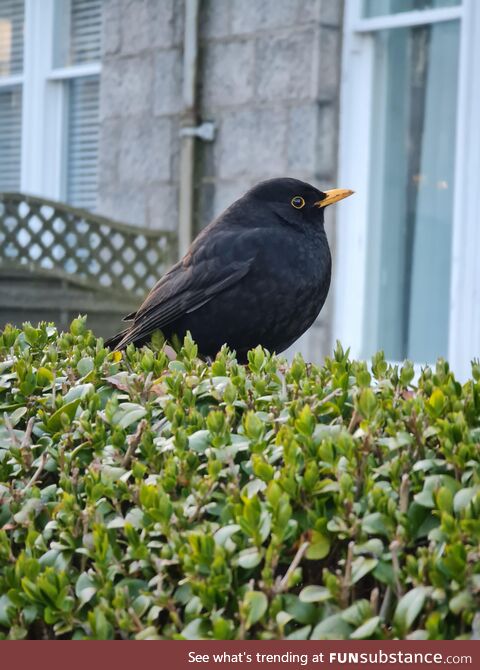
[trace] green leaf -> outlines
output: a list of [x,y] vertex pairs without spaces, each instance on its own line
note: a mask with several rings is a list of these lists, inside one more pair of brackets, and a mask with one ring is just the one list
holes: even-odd
[[9,359],[11,360],[0,361],[0,374],[4,373],[7,370],[11,369],[16,361],[13,359]]
[[78,317],[72,321],[70,327],[70,331],[73,335],[78,336],[83,335],[86,331],[86,317]]
[[307,603],[316,602],[323,602],[332,598],[330,591],[324,586],[309,585],[302,589],[299,595],[299,599],[303,602]]
[[37,383],[39,387],[45,387],[49,385],[53,382],[54,378],[53,372],[49,369],[45,367],[39,367],[37,371]]
[[313,434],[315,427],[316,421],[314,416],[309,405],[305,405],[302,410],[298,418],[295,423],[296,428],[303,436],[309,437]]
[[249,629],[263,617],[267,610],[268,606],[268,601],[267,597],[263,592],[255,591],[247,591],[242,602],[246,612],[246,628]]
[[437,388],[433,392],[428,402],[429,407],[431,408],[434,415],[438,417],[442,412],[445,406],[445,397],[442,391]]
[[350,634],[350,639],[368,639],[375,633],[379,626],[380,622],[380,616],[374,616],[366,621]]
[[414,367],[412,362],[407,360],[404,364],[401,369],[400,375],[400,379],[404,386],[408,386],[415,376],[415,372]]
[[150,606],[152,602],[151,597],[141,594],[133,601],[132,605],[133,609],[138,617],[140,618],[146,613]]
[[459,615],[462,611],[474,607],[474,602],[473,595],[467,590],[463,590],[458,593],[450,600],[449,604],[449,608],[455,615]]
[[407,592],[398,602],[394,615],[394,623],[400,630],[403,633],[409,630],[413,623],[420,613],[423,608],[428,591],[424,586],[419,586]]
[[457,514],[467,508],[470,504],[480,492],[480,486],[477,486],[460,489],[455,495],[453,501],[453,508],[455,513]]
[[453,495],[450,489],[444,486],[441,486],[436,495],[436,504],[439,510],[445,512],[451,512],[453,507]]
[[220,546],[224,546],[229,538],[236,533],[241,529],[240,525],[236,524],[230,524],[221,528],[220,528],[215,532],[214,537],[216,543]]
[[309,639],[309,635],[312,628],[311,624],[306,626],[302,627],[295,630],[285,637],[286,640],[305,640]]
[[65,416],[70,423],[73,421],[78,407],[80,403],[80,398],[77,399],[65,404],[51,415],[46,424],[46,428],[49,433],[53,434],[61,430],[63,425],[62,417]]
[[94,639],[101,640],[105,640],[112,639],[113,635],[113,630],[111,625],[108,621],[104,613],[97,607],[93,612],[89,614],[89,620],[91,623],[94,630]]
[[372,571],[376,567],[378,563],[378,559],[374,558],[367,558],[363,556],[360,556],[354,560],[352,564],[352,574],[351,583],[354,584],[361,580],[365,575]]
[[330,541],[328,537],[317,531],[313,531],[310,545],[306,551],[305,557],[309,560],[320,560],[324,558],[329,554],[330,548]]
[[15,608],[9,597],[5,594],[0,596],[0,625],[7,628],[11,625],[15,612]]
[[379,560],[378,564],[374,569],[372,573],[375,579],[381,582],[381,583],[389,585],[393,587],[394,585],[394,575],[393,568],[391,563],[383,560]]
[[106,483],[110,483],[114,482],[118,480],[126,474],[127,470],[122,467],[115,467],[108,465],[104,465],[101,469],[101,476],[102,482]]
[[13,517],[17,524],[24,524],[29,522],[31,516],[36,517],[44,507],[43,503],[40,499],[36,498],[28,498],[24,503],[18,512]]
[[433,509],[435,505],[434,493],[444,487],[445,487],[454,495],[460,487],[460,484],[451,476],[441,474],[443,475],[432,475],[425,477],[423,489],[420,493],[414,495],[414,499],[417,504],[427,508]]
[[302,624],[308,624],[315,623],[317,619],[317,607],[311,603],[302,602],[297,595],[287,593],[284,596],[284,607],[288,614],[290,614],[294,620]]
[[430,638],[428,631],[423,629],[419,629],[414,631],[413,631],[406,636],[405,639],[408,640],[429,640]]
[[26,413],[28,411],[27,407],[19,407],[13,412],[9,416],[9,420],[12,427],[15,427]]
[[265,427],[263,422],[256,413],[252,412],[248,412],[245,417],[245,421],[244,423],[246,436],[255,441],[260,440],[263,435]]
[[281,628],[285,627],[287,623],[289,623],[292,619],[293,618],[288,612],[281,610],[282,611],[278,612],[275,618],[277,623]]
[[147,412],[146,408],[136,403],[125,402],[119,405],[118,409],[115,413],[112,421],[113,425],[118,425],[119,427],[124,429],[137,422],[141,419],[146,416]]
[[135,636],[135,640],[159,640],[163,638],[159,635],[155,626],[149,626],[139,631]]
[[258,549],[254,547],[243,550],[239,553],[237,557],[237,564],[241,567],[245,569],[251,569],[255,567],[260,563],[262,559],[262,555]]
[[80,376],[84,377],[91,372],[94,368],[94,361],[92,357],[88,356],[83,358],[78,362],[77,366],[77,370]]
[[90,601],[95,594],[97,590],[96,584],[92,578],[84,571],[78,578],[75,585],[75,593],[79,600],[80,607],[81,606]]
[[196,452],[204,452],[207,447],[210,446],[210,431],[206,430],[199,430],[194,433],[188,437],[189,449],[190,449]]
[[92,383],[86,383],[84,384],[78,384],[72,387],[66,394],[63,399],[65,403],[69,403],[72,401],[79,399],[83,399],[92,394],[95,389]]
[[343,640],[348,639],[351,633],[352,629],[342,618],[340,614],[334,614],[322,620],[314,629],[310,639],[315,640]]
[[212,622],[212,628],[213,638],[219,640],[225,640],[233,638],[234,629],[234,625],[233,621],[217,616]]
[[363,517],[362,524],[362,528],[365,533],[376,535],[384,535],[389,537],[393,534],[395,527],[393,520],[389,517],[379,512],[374,512]]
[[376,538],[372,538],[362,544],[356,545],[354,547],[354,555],[373,554],[378,557],[382,555],[385,550],[384,543],[380,539]]
[[346,609],[341,612],[342,619],[352,626],[358,627],[373,615],[372,608],[369,601],[365,599],[359,599]]
[[361,414],[364,418],[368,420],[372,419],[376,411],[378,404],[377,399],[373,391],[369,388],[363,388],[359,395],[358,402],[358,408]]

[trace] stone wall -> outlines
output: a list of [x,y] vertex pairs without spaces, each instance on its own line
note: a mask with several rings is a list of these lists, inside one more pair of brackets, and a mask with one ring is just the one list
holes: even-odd
[[200,99],[203,118],[214,120],[218,128],[216,140],[212,145],[203,144],[200,152],[203,156],[199,177],[202,206],[199,213],[200,223],[216,214],[251,185],[262,179],[282,175],[294,176],[325,186],[331,183],[336,171],[337,121],[339,50],[339,27],[342,3],[337,0],[204,0],[205,9],[201,23],[201,60]]
[[162,229],[174,230],[177,224],[178,208],[178,115],[181,105],[180,93],[182,76],[183,2],[176,0],[103,0],[103,49],[101,83],[98,211],[102,214],[128,223]]
[[[197,141],[195,223],[199,230],[251,185],[265,178],[286,175],[304,179],[325,189],[336,185],[338,102],[342,0],[201,0],[200,19],[199,105],[200,119],[214,121],[217,129],[214,143]],[[178,168],[184,0],[104,0],[104,47],[101,84],[101,118],[99,212],[128,223],[175,230],[178,216]],[[316,324],[298,346],[310,359],[319,358],[329,346],[329,308],[328,303]],[[329,238],[334,248],[333,209],[327,213]]]

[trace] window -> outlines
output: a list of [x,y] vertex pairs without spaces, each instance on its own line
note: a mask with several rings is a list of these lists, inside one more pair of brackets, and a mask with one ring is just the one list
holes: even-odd
[[20,189],[20,171],[22,107],[23,61],[23,42],[24,0],[0,0],[0,171],[0,191],[14,191]]
[[18,190],[66,201],[76,206],[94,209],[96,204],[99,115],[99,90],[102,0],[43,0],[39,3],[21,0],[0,0],[0,148],[2,159],[0,166],[0,190]]
[[78,77],[72,79],[69,84],[68,140],[67,189],[66,197],[67,201],[76,206],[92,209],[95,209],[97,189],[98,133],[99,99],[99,86],[97,77]]
[[100,58],[101,0],[55,0],[55,33],[53,63],[55,68],[71,66],[87,63],[98,62]]
[[99,100],[99,77],[95,74],[89,76],[89,66],[94,65],[93,74],[97,71],[97,64],[100,59],[101,33],[101,0],[55,0],[53,59],[54,69],[52,74],[55,79],[63,83],[64,106],[66,110],[66,146],[64,191],[66,200],[73,205],[90,209],[95,209],[97,189],[98,134]]
[[370,172],[370,197],[367,283],[371,288],[366,317],[366,345],[371,351],[381,346],[390,359],[399,360],[409,358],[418,361],[429,361],[448,354],[448,326],[454,174],[459,40],[459,21],[379,31],[374,36],[374,80],[372,92],[372,124],[376,131],[371,137]]
[[472,90],[470,80],[480,63],[480,2],[469,0],[346,0],[340,159],[341,183],[358,191],[354,202],[339,210],[335,321],[334,332],[358,356],[368,357],[375,351],[382,348],[390,360],[410,359],[419,364],[434,362],[439,355],[449,359],[458,373],[467,375],[471,356],[480,355],[480,325],[471,314],[477,311],[480,283],[479,264],[470,257],[480,246],[480,235],[476,232],[480,203],[469,191],[478,179],[470,170],[479,163],[480,139],[473,120],[480,114],[478,93]]
[[401,12],[430,9],[453,6],[461,4],[461,0],[364,0],[364,17],[384,16]]

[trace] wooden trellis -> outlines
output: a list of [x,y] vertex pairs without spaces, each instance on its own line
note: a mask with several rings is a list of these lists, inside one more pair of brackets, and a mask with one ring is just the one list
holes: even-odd
[[16,193],[2,193],[0,197],[0,267],[15,269],[24,267],[33,272],[48,273],[91,288],[100,288],[120,294],[128,293],[139,296],[145,295],[169,265],[173,263],[175,254],[175,235],[165,231],[154,231],[122,224],[61,203]]
[[55,321],[60,328],[67,328],[70,320],[80,313],[89,315],[89,326],[99,335],[109,336],[118,329],[120,316],[134,309],[152,286],[176,259],[176,236],[167,231],[154,231],[122,224],[64,204],[18,193],[0,193],[0,328],[7,322],[20,323],[24,321]]

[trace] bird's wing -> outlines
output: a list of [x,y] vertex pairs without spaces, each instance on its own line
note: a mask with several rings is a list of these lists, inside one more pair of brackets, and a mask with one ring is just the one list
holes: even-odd
[[248,259],[248,261],[226,268],[227,272],[222,276],[217,277],[215,282],[206,286],[191,286],[180,289],[172,295],[167,282],[161,287],[158,293],[151,295],[148,306],[142,306],[135,316],[132,329],[150,332],[157,329],[161,329],[183,315],[194,311],[211,300],[215,295],[238,281],[247,274],[253,259]]
[[144,302],[136,313],[128,316],[134,320],[121,343],[122,347],[127,343],[147,337],[157,329],[162,329],[184,315],[194,311],[211,300],[215,295],[231,286],[243,278],[248,272],[256,256],[249,247],[250,255],[241,259],[235,258],[236,254],[231,250],[239,240],[229,239],[228,251],[222,258],[221,249],[214,242],[207,245],[198,244],[193,246],[191,252],[178,263],[154,286]]

